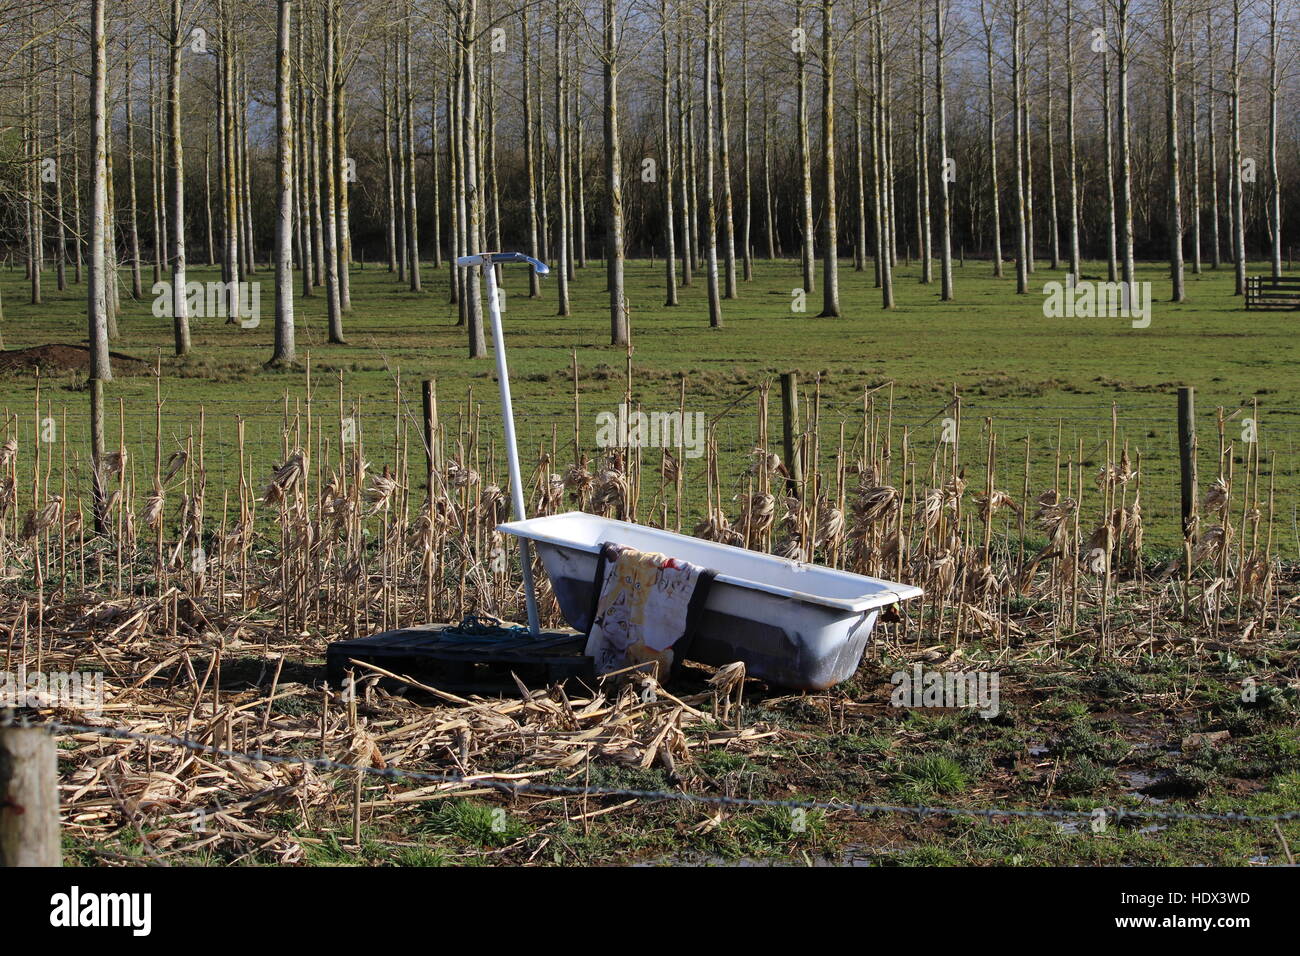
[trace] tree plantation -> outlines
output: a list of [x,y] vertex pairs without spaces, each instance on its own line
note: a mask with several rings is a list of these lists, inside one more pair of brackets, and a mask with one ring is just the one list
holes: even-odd
[[[943,301],[962,301],[953,261],[978,260],[1022,294],[1037,268],[1080,274],[1083,260],[1100,260],[1110,281],[1132,282],[1135,259],[1168,261],[1173,300],[1185,298],[1185,273],[1234,268],[1236,293],[1244,293],[1247,257],[1267,258],[1276,276],[1291,259],[1288,224],[1297,214],[1298,155],[1295,9],[1285,0],[959,0],[623,0],[534,2],[315,0],[0,0],[0,250],[25,271],[33,304],[49,284],[85,283],[95,376],[107,380],[121,297],[162,299],[178,356],[191,349],[187,266],[218,264],[228,289],[265,278],[277,326],[271,363],[295,362],[294,298],[323,297],[330,343],[347,341],[354,263],[374,263],[415,292],[456,302],[470,357],[486,355],[478,277],[448,264],[456,255],[486,247],[523,249],[556,267],[551,285],[529,277],[529,295],[553,297],[558,315],[570,313],[569,284],[580,268],[606,271],[610,344],[626,345],[632,333],[623,271],[628,256],[661,261],[663,302],[676,304],[679,286],[705,284],[709,325],[723,326],[732,301],[743,301],[756,257],[798,260],[802,291],[824,316],[840,316],[842,284],[871,285],[882,309],[893,306],[896,261],[917,261]],[[240,324],[240,295],[232,290],[224,319]]]

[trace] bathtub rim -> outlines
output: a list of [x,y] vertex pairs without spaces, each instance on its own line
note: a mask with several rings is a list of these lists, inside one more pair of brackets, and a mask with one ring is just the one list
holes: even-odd
[[590,554],[598,553],[602,543],[620,543],[607,538],[590,545],[539,528],[571,515],[594,519],[606,524],[637,529],[658,536],[688,539],[708,546],[742,554],[749,558],[758,557],[778,562],[796,573],[811,568],[848,576],[885,587],[875,593],[853,598],[836,598],[757,581],[716,570],[715,582],[774,595],[779,597],[851,613],[870,611],[922,596],[921,588],[791,559],[648,526],[578,511],[570,511],[497,524],[498,531],[557,547],[567,548]]

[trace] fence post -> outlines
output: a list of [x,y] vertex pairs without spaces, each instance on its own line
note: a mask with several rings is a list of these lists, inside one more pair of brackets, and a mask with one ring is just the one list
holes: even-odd
[[789,474],[787,485],[789,493],[796,496],[801,485],[801,463],[799,459],[797,443],[797,434],[799,430],[797,387],[797,374],[793,372],[781,374],[781,393],[783,432],[783,456]]
[[43,729],[35,727],[0,727],[0,867],[55,867],[61,865],[57,763],[54,739]]
[[104,535],[108,530],[106,514],[106,493],[102,472],[102,465],[105,454],[103,381],[97,378],[91,378],[89,382],[90,391],[92,487],[92,507],[95,532]]
[[433,477],[436,466],[435,455],[435,442],[438,423],[438,417],[436,393],[436,379],[432,380],[423,380],[422,385],[423,420],[424,439],[426,450],[426,471],[427,487],[432,497],[433,491]]
[[1184,539],[1190,538],[1194,532],[1198,482],[1194,409],[1194,387],[1186,386],[1178,389],[1178,438],[1180,465],[1181,516]]

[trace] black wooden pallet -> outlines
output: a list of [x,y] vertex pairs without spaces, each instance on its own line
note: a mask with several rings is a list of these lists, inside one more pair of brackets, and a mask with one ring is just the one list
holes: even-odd
[[572,631],[544,631],[537,635],[498,635],[470,636],[454,630],[451,624],[399,629],[330,644],[327,651],[327,678],[333,686],[341,686],[350,668],[360,677],[368,671],[351,666],[350,660],[366,661],[401,675],[416,678],[438,687],[514,686],[511,671],[524,680],[551,682],[571,677],[591,678],[592,662],[584,653],[586,635]]

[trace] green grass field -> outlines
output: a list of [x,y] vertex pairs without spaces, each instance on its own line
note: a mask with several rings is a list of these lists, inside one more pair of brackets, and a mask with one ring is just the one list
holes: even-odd
[[[1240,447],[1242,422],[1258,399],[1262,459],[1275,462],[1282,553],[1293,555],[1300,403],[1293,369],[1300,354],[1293,313],[1247,313],[1232,292],[1232,268],[1188,276],[1188,303],[1170,304],[1163,265],[1141,265],[1138,278],[1153,282],[1150,327],[1134,328],[1126,318],[1046,318],[1043,284],[1064,279],[1040,262],[1025,296],[1014,295],[1014,268],[998,281],[983,260],[956,266],[956,302],[942,303],[938,284],[921,285],[917,263],[898,262],[895,310],[884,312],[870,274],[841,263],[841,318],[819,318],[821,289],[809,294],[807,313],[791,312],[792,291],[800,282],[796,261],[760,262],[737,300],[724,302],[724,329],[708,328],[704,285],[698,274],[676,308],[663,308],[663,264],[640,260],[627,264],[634,347],[634,398],[646,410],[676,410],[680,375],[687,376],[687,408],[716,420],[725,483],[741,472],[756,436],[758,384],[796,370],[805,386],[822,375],[822,450],[833,456],[842,419],[850,443],[861,431],[863,389],[892,383],[895,427],[909,425],[920,460],[928,461],[955,385],[963,399],[962,459],[976,476],[984,465],[983,419],[990,417],[998,436],[1000,485],[1018,497],[1027,436],[1035,492],[1051,481],[1059,428],[1066,461],[1082,439],[1086,467],[1093,472],[1102,462],[1114,402],[1121,440],[1142,457],[1144,510],[1152,543],[1169,543],[1176,533],[1177,477],[1174,392],[1179,384],[1197,387],[1202,476],[1216,474],[1216,406],[1230,416],[1226,435]],[[419,379],[436,378],[443,418],[452,429],[471,387],[489,428],[499,428],[493,363],[467,359],[466,338],[447,299],[447,270],[424,267],[425,292],[413,295],[382,267],[354,268],[346,347],[325,345],[323,296],[297,300],[299,358],[310,358],[319,414],[334,420],[340,371],[348,401],[360,400],[364,440],[376,466],[391,457],[395,380],[400,371],[406,408],[419,418]],[[244,417],[259,474],[280,454],[283,406],[305,396],[303,374],[263,370],[273,336],[272,272],[264,267],[252,278],[263,283],[261,325],[247,331],[212,317],[193,321],[194,355],[182,361],[171,357],[170,321],[152,316],[148,268],[142,302],[124,296],[116,351],[151,361],[162,349],[165,442],[180,441],[205,407],[209,472],[217,483],[229,478],[236,416]],[[557,432],[566,464],[573,427],[571,351],[578,350],[583,442],[594,446],[597,412],[616,410],[624,389],[625,352],[609,346],[604,271],[596,260],[572,284],[573,316],[556,317],[554,282],[545,280],[541,299],[529,300],[523,271],[508,273],[507,342],[524,459]],[[57,293],[52,271],[45,274],[45,303],[31,306],[21,268],[0,271],[6,349],[85,341],[84,284]],[[152,458],[154,382],[148,375],[119,376],[108,388],[110,444],[117,433],[117,402],[124,408],[127,441],[142,462]],[[43,374],[41,404],[68,421],[69,455],[85,455],[86,394],[79,374]],[[9,372],[0,377],[0,406],[17,415],[21,441],[32,441],[34,374]],[[703,500],[702,461],[689,463],[694,500]],[[770,405],[774,444],[779,432],[779,395],[774,386]],[[1084,278],[1104,278],[1104,264],[1086,263]],[[216,269],[196,268],[191,279],[216,280]],[[874,393],[882,414],[890,388]]]

